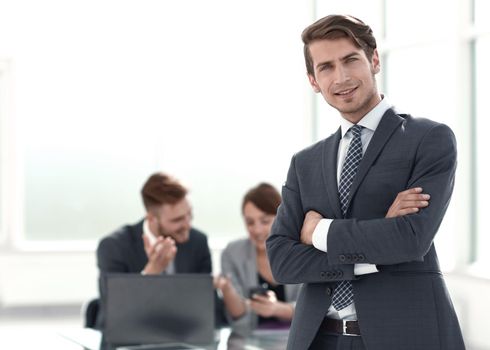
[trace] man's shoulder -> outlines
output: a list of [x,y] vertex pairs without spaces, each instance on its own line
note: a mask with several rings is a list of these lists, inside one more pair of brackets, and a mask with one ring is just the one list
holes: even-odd
[[403,119],[403,126],[418,130],[429,130],[436,127],[450,130],[449,126],[445,124],[423,116],[409,114],[407,113],[399,113],[395,112],[397,116]]
[[206,242],[207,240],[207,234],[206,234],[202,231],[193,227],[192,227],[190,231],[189,237],[189,241],[194,242]]
[[132,241],[136,237],[140,237],[143,232],[143,220],[135,224],[128,224],[121,227],[107,235],[101,238],[98,245],[99,247],[103,246],[107,244],[124,243]]
[[331,144],[337,137],[338,139],[338,131],[335,132],[328,137],[319,141],[318,141],[311,145],[304,148],[295,154],[295,157],[301,159],[307,159],[312,157],[316,157],[323,152],[324,148]]

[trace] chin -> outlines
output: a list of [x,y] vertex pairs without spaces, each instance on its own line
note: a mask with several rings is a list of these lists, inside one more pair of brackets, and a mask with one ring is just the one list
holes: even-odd
[[186,234],[178,235],[176,239],[174,240],[178,243],[184,243],[188,241],[190,236],[188,232]]

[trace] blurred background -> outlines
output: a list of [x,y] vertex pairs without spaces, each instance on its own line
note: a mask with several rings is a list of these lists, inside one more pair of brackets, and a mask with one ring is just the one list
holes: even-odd
[[138,191],[150,173],[161,170],[174,175],[190,188],[194,214],[194,225],[208,234],[213,254],[214,273],[219,273],[219,254],[228,241],[246,235],[239,208],[244,191],[264,180],[281,188],[293,153],[329,135],[338,128],[340,116],[312,92],[306,77],[300,33],[316,19],[332,13],[349,13],[370,24],[378,41],[382,70],[377,79],[380,89],[399,110],[449,124],[458,139],[458,173],[451,205],[436,239],[436,248],[470,350],[490,349],[489,315],[490,271],[490,237],[485,216],[490,209],[490,190],[484,183],[490,177],[485,130],[489,129],[490,28],[488,0],[413,0],[407,3],[394,0],[179,0],[0,0],[0,331],[26,325],[82,324],[79,308],[97,293],[97,271],[94,252],[99,239],[122,225],[136,222],[145,214]]

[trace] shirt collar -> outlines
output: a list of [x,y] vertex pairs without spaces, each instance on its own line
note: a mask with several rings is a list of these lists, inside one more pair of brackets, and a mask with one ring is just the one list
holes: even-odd
[[152,233],[149,227],[149,224],[147,219],[145,219],[143,223],[143,234],[148,237],[148,238],[150,245],[154,245],[155,244],[157,240],[156,236]]
[[[362,126],[367,129],[371,130],[373,132],[375,131],[382,117],[387,110],[392,107],[391,103],[390,103],[385,95],[381,95],[382,98],[380,102],[369,112],[359,121],[358,125]],[[344,137],[348,131],[354,124],[343,118],[341,118],[341,137]]]

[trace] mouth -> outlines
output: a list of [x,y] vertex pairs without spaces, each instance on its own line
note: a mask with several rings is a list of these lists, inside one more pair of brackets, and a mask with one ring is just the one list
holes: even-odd
[[354,88],[345,89],[340,91],[334,92],[334,95],[338,96],[342,98],[347,98],[352,97],[355,92],[357,89],[357,87],[352,87]]
[[265,242],[267,238],[267,236],[263,237],[257,237],[255,238],[256,242],[261,243]]

